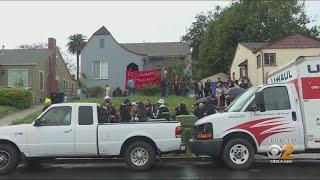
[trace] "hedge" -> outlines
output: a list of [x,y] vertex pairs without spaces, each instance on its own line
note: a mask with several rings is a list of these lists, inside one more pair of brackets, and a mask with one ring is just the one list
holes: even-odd
[[23,109],[31,106],[32,104],[32,94],[29,90],[22,88],[0,88],[0,95],[1,93],[0,101],[0,105],[7,106],[11,106],[15,107],[19,109]]

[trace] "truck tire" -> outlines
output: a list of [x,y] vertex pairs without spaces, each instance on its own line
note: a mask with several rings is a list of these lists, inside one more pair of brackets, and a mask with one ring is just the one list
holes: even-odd
[[253,162],[255,153],[253,145],[245,139],[239,138],[235,139],[233,139],[228,141],[225,146],[223,150],[222,157],[224,162],[229,168],[234,169],[240,170],[249,168]]
[[155,159],[155,152],[153,147],[149,143],[142,141],[135,141],[137,142],[133,142],[128,145],[125,150],[125,159],[126,163],[130,169],[137,170],[146,170],[150,168],[153,164]]
[[4,175],[8,174],[14,170],[17,166],[19,162],[19,153],[17,149],[13,146],[9,144],[0,144],[0,175]]

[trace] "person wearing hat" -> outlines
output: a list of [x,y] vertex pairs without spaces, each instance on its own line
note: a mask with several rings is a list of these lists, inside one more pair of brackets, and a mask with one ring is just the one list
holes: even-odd
[[105,102],[104,100],[103,107],[106,111],[107,122],[112,123],[112,122],[116,122],[117,121],[116,116],[117,118],[116,113],[117,113],[115,108],[112,104],[112,100],[111,102],[112,98],[110,96],[106,95],[104,98]]
[[159,105],[159,106],[153,116],[154,116],[155,119],[165,119],[169,121],[170,120],[170,116],[168,107],[165,104],[165,103],[164,99],[159,99],[158,103]]
[[131,119],[131,114],[130,116],[131,108],[131,104],[129,99],[127,98],[126,97],[123,101],[123,103],[121,104],[119,109],[120,113],[120,121],[123,122],[129,122]]
[[46,98],[44,103],[44,107],[43,107],[42,111],[45,111],[52,103],[52,102],[50,98]]

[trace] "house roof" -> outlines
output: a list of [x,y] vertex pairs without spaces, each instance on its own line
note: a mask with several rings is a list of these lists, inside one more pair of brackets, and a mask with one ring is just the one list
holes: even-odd
[[188,44],[180,42],[157,42],[155,43],[122,43],[121,45],[126,48],[134,52],[142,54],[146,54],[149,56],[178,56],[190,54],[191,52]]
[[[4,54],[0,55],[0,65],[3,64],[17,65],[22,64],[37,64],[46,57],[50,56],[49,55],[49,50],[47,49],[5,49],[4,52]],[[1,54],[2,52],[2,50],[0,50]]]
[[241,42],[240,44],[244,46],[252,51],[256,51],[255,50],[260,48],[265,45],[269,43],[255,42]]
[[103,26],[101,28],[96,31],[93,35],[108,35],[111,33],[105,28],[107,27]]
[[293,49],[302,48],[300,49],[307,48],[320,48],[320,40],[317,39],[309,36],[297,33],[294,33],[277,40],[269,43],[259,48],[254,51],[255,52],[259,51],[261,49]]

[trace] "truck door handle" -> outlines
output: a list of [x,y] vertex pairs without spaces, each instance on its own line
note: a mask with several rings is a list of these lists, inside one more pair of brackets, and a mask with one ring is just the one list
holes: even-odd
[[292,117],[293,121],[296,121],[297,120],[297,116],[295,111],[292,112]]
[[68,129],[70,130],[65,130],[64,133],[68,133],[72,131],[72,129]]

